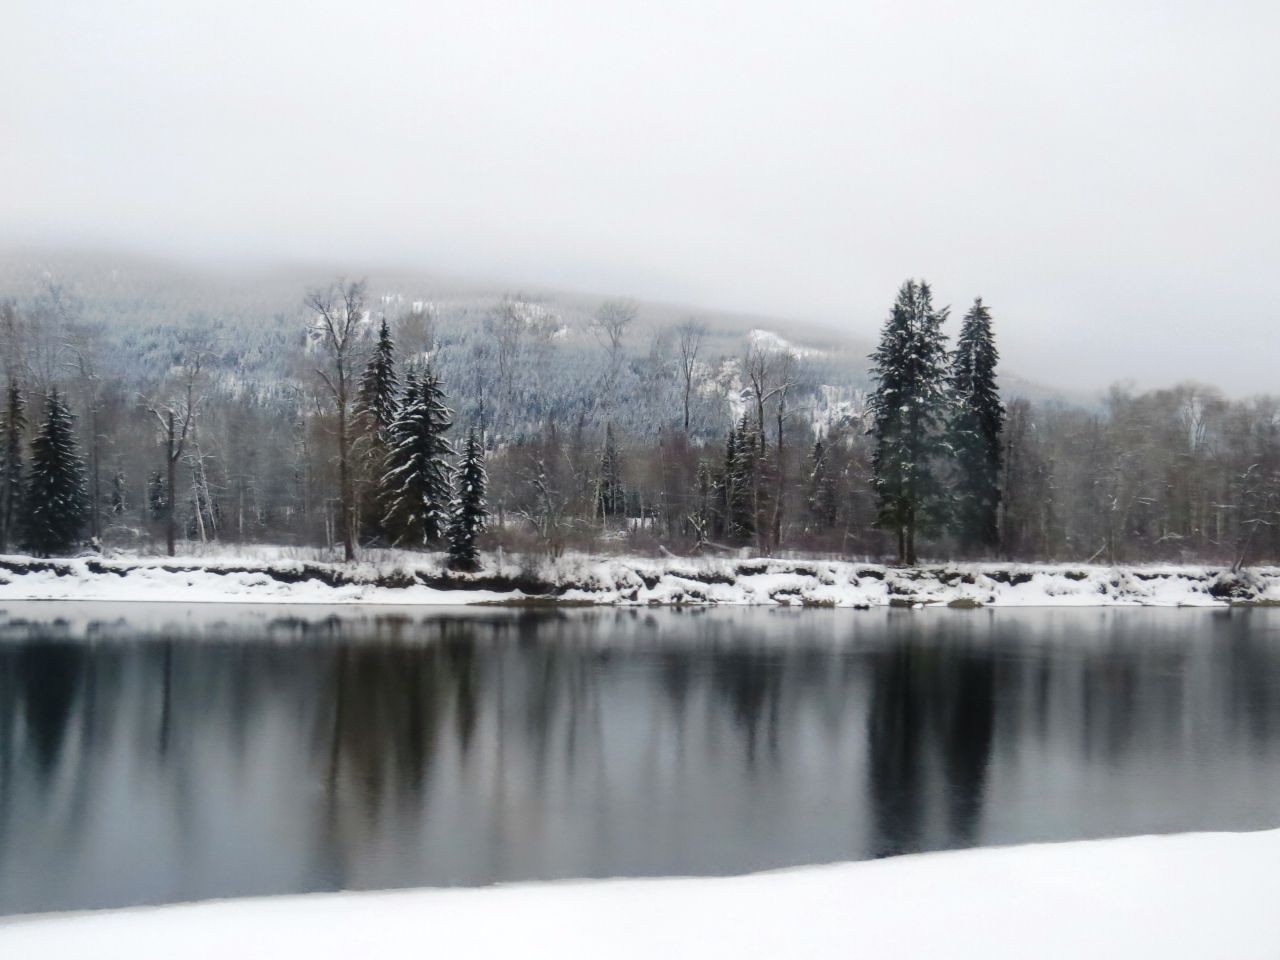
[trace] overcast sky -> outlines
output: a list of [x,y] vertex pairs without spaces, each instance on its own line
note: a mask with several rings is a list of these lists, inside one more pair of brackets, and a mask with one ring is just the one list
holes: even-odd
[[1280,300],[1274,280],[1280,253],[1280,5],[1262,2],[777,2],[379,2],[4,0],[0,90],[0,232],[19,242],[112,244],[194,258],[338,261],[358,272],[385,263],[508,283],[531,283],[815,319],[873,337],[902,278],[922,275],[959,311],[978,293],[993,307],[1007,365],[1032,378],[1089,388],[1127,377],[1147,386],[1195,376],[1236,392],[1280,390]]

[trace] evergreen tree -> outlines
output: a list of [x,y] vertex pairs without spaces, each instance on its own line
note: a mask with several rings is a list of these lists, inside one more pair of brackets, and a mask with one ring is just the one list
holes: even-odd
[[731,426],[726,439],[725,456],[718,479],[716,521],[713,529],[717,537],[729,540],[734,539],[733,522],[733,505],[739,495],[736,482],[737,440],[736,428]]
[[949,430],[956,466],[955,523],[962,547],[967,549],[995,547],[998,541],[998,517],[1002,463],[1002,432],[1005,420],[1005,409],[999,395],[995,372],[998,359],[989,309],[977,298],[963,321],[952,363],[950,379],[953,407]]
[[385,537],[382,520],[389,505],[383,501],[380,477],[388,452],[390,428],[396,417],[400,387],[400,380],[395,368],[395,347],[385,316],[381,322],[378,339],[372,355],[359,380],[353,414],[356,436],[353,451],[361,487],[361,536],[367,540],[378,540]]
[[390,428],[390,446],[381,485],[388,507],[382,523],[395,545],[439,545],[444,539],[452,499],[449,463],[453,448],[444,434],[452,424],[452,414],[438,379],[428,371],[421,378],[411,375],[406,378],[406,391],[398,413]]
[[762,448],[762,438],[748,415],[744,413],[739,424],[733,449],[727,465],[727,472],[731,480],[727,502],[727,536],[731,542],[746,543],[753,539],[757,532],[758,527],[760,488],[760,464]]
[[597,505],[600,517],[607,524],[610,519],[621,517],[625,515],[625,493],[621,476],[621,462],[611,421],[606,424],[605,440],[598,464],[597,487]]
[[31,461],[23,520],[24,544],[34,553],[45,556],[69,551],[74,547],[84,527],[88,513],[84,462],[78,452],[73,417],[55,389],[46,400],[44,420],[32,442]]
[[448,534],[449,567],[454,570],[475,571],[479,567],[476,540],[489,515],[486,500],[487,477],[482,443],[473,427],[469,432],[455,476],[454,485],[455,494],[449,519]]
[[820,438],[815,442],[812,453],[807,496],[807,502],[812,529],[819,532],[830,528],[837,522],[837,503],[835,478],[832,474],[826,446]]
[[400,389],[400,381],[395,369],[395,347],[385,316],[381,321],[378,340],[373,353],[358,382],[355,414],[366,431],[383,432],[392,424],[397,411],[397,399]]
[[874,483],[879,502],[877,523],[897,534],[899,563],[915,564],[917,530],[937,524],[943,509],[937,462],[947,448],[944,426],[948,415],[947,354],[942,326],[949,310],[934,308],[928,283],[909,280],[903,284],[882,333],[881,341],[873,356],[872,378],[878,385],[867,403],[873,418],[872,432],[875,438]]
[[11,382],[6,393],[6,402],[0,429],[2,446],[0,450],[0,551],[7,551],[11,542],[15,537],[18,520],[22,512],[24,471],[23,442],[27,427],[25,412],[25,399],[19,386]]

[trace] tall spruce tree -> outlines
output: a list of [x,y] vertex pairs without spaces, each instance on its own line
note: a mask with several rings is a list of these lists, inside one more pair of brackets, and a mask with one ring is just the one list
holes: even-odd
[[391,427],[397,415],[400,380],[395,368],[395,346],[385,316],[381,321],[376,346],[358,382],[356,401],[353,408],[353,420],[356,434],[353,449],[356,471],[360,486],[360,533],[365,540],[381,540],[387,535],[381,523],[388,507],[382,495],[381,475],[388,453]]
[[406,376],[406,390],[398,413],[390,429],[390,446],[381,485],[388,506],[382,522],[394,545],[435,546],[443,543],[452,500],[449,461],[453,452],[445,433],[451,425],[453,413],[448,407],[439,380],[429,371],[420,377]]
[[947,449],[945,426],[948,416],[948,371],[946,338],[941,329],[949,309],[935,309],[928,283],[909,280],[903,284],[884,327],[879,347],[871,357],[873,364],[871,376],[878,385],[867,403],[873,418],[872,432],[876,442],[873,464],[874,482],[879,501],[878,524],[896,532],[899,562],[914,566],[917,559],[916,542],[918,530],[936,525],[944,510],[938,462]]
[[454,495],[448,527],[449,569],[474,572],[479,567],[476,541],[489,515],[486,499],[487,478],[482,442],[473,426],[469,431],[454,479]]
[[357,384],[357,395],[354,411],[363,428],[368,431],[385,431],[395,419],[400,388],[400,380],[395,368],[395,345],[390,333],[388,322],[385,317],[381,320],[377,344]]
[[964,318],[953,358],[950,377],[953,405],[949,431],[955,458],[955,488],[954,523],[962,547],[967,550],[995,548],[999,540],[998,517],[1002,463],[1002,435],[1005,419],[1005,409],[1000,397],[995,373],[998,357],[989,309],[977,298]]
[[25,399],[19,385],[11,382],[6,392],[6,401],[0,425],[0,504],[0,551],[7,551],[16,537],[18,519],[21,515],[24,490],[24,469],[23,442],[27,428]]
[[733,482],[727,504],[728,536],[731,542],[749,543],[758,533],[760,486],[760,471],[763,443],[763,439],[748,414],[744,413],[739,423],[731,458],[726,468]]
[[73,417],[55,388],[46,400],[44,419],[31,445],[31,461],[22,526],[24,544],[35,554],[44,556],[69,552],[76,544],[87,520],[88,505],[85,487],[85,466],[77,446]]

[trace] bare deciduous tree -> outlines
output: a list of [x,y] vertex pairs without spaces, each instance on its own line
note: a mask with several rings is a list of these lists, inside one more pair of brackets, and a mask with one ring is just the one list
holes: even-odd
[[776,400],[775,410],[776,432],[775,446],[776,462],[776,485],[771,526],[771,547],[776,550],[781,544],[783,516],[787,476],[787,464],[785,455],[784,428],[793,412],[787,408],[787,394],[796,384],[795,372],[796,362],[794,354],[787,350],[779,358],[775,366],[775,381],[771,394]]
[[655,329],[652,335],[647,355],[638,366],[647,422],[659,427],[666,422],[665,402],[667,394],[667,387],[674,373],[671,357],[671,332],[667,329]]
[[757,433],[763,446],[766,437],[765,416],[765,408],[774,393],[772,384],[777,353],[753,336],[748,347],[748,352],[743,364],[743,370],[748,383],[747,390],[755,408]]
[[689,433],[691,400],[698,366],[698,356],[705,333],[705,326],[701,321],[691,318],[680,325],[677,332],[678,337],[677,341],[680,360],[680,372],[682,380],[683,426],[685,434]]
[[544,460],[538,459],[535,470],[526,478],[535,495],[529,508],[520,510],[519,514],[528,522],[539,540],[548,557],[555,559],[561,556],[565,548],[565,538],[571,524],[566,516],[567,501],[563,493],[553,487]]
[[606,367],[603,383],[603,392],[607,400],[612,401],[625,357],[625,342],[628,331],[637,318],[638,310],[636,303],[628,299],[611,299],[602,303],[596,311],[589,324],[590,331],[606,352]]
[[182,361],[176,384],[167,399],[143,400],[157,421],[164,450],[166,474],[166,549],[169,556],[175,556],[176,532],[176,468],[192,435],[204,396],[200,392],[204,365],[208,358],[208,349],[201,340],[195,340],[184,347]]
[[525,316],[519,299],[507,296],[494,306],[486,319],[486,326],[496,343],[497,379],[501,399],[509,403],[513,397],[515,368],[519,359],[522,340],[526,324]]
[[338,279],[326,288],[313,291],[307,295],[305,303],[312,313],[311,337],[328,355],[329,369],[317,368],[316,372],[325,386],[336,415],[336,430],[341,534],[345,561],[355,560],[355,496],[351,459],[351,434],[349,422],[354,391],[353,384],[359,369],[358,347],[365,314],[365,283]]

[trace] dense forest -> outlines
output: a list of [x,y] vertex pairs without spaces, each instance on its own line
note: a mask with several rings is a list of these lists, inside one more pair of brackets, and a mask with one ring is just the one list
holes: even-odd
[[187,542],[272,543],[328,547],[350,560],[368,545],[443,550],[457,569],[474,569],[480,550],[708,553],[798,554],[876,558],[993,558],[1097,561],[1204,560],[1242,565],[1280,558],[1280,402],[1270,396],[1235,401],[1212,388],[1190,383],[1143,393],[1117,386],[1098,401],[1066,400],[999,374],[996,313],[976,299],[956,324],[926,283],[906,282],[894,299],[874,353],[802,345],[763,327],[747,330],[620,300],[586,303],[532,295],[411,299],[345,280],[295,292],[289,309],[266,310],[254,302],[229,304],[226,316],[205,301],[176,321],[173,295],[158,313],[144,295],[102,298],[92,284],[46,278],[0,306],[0,340],[5,378],[0,424],[0,549],[47,554],[103,549],[181,552]]

